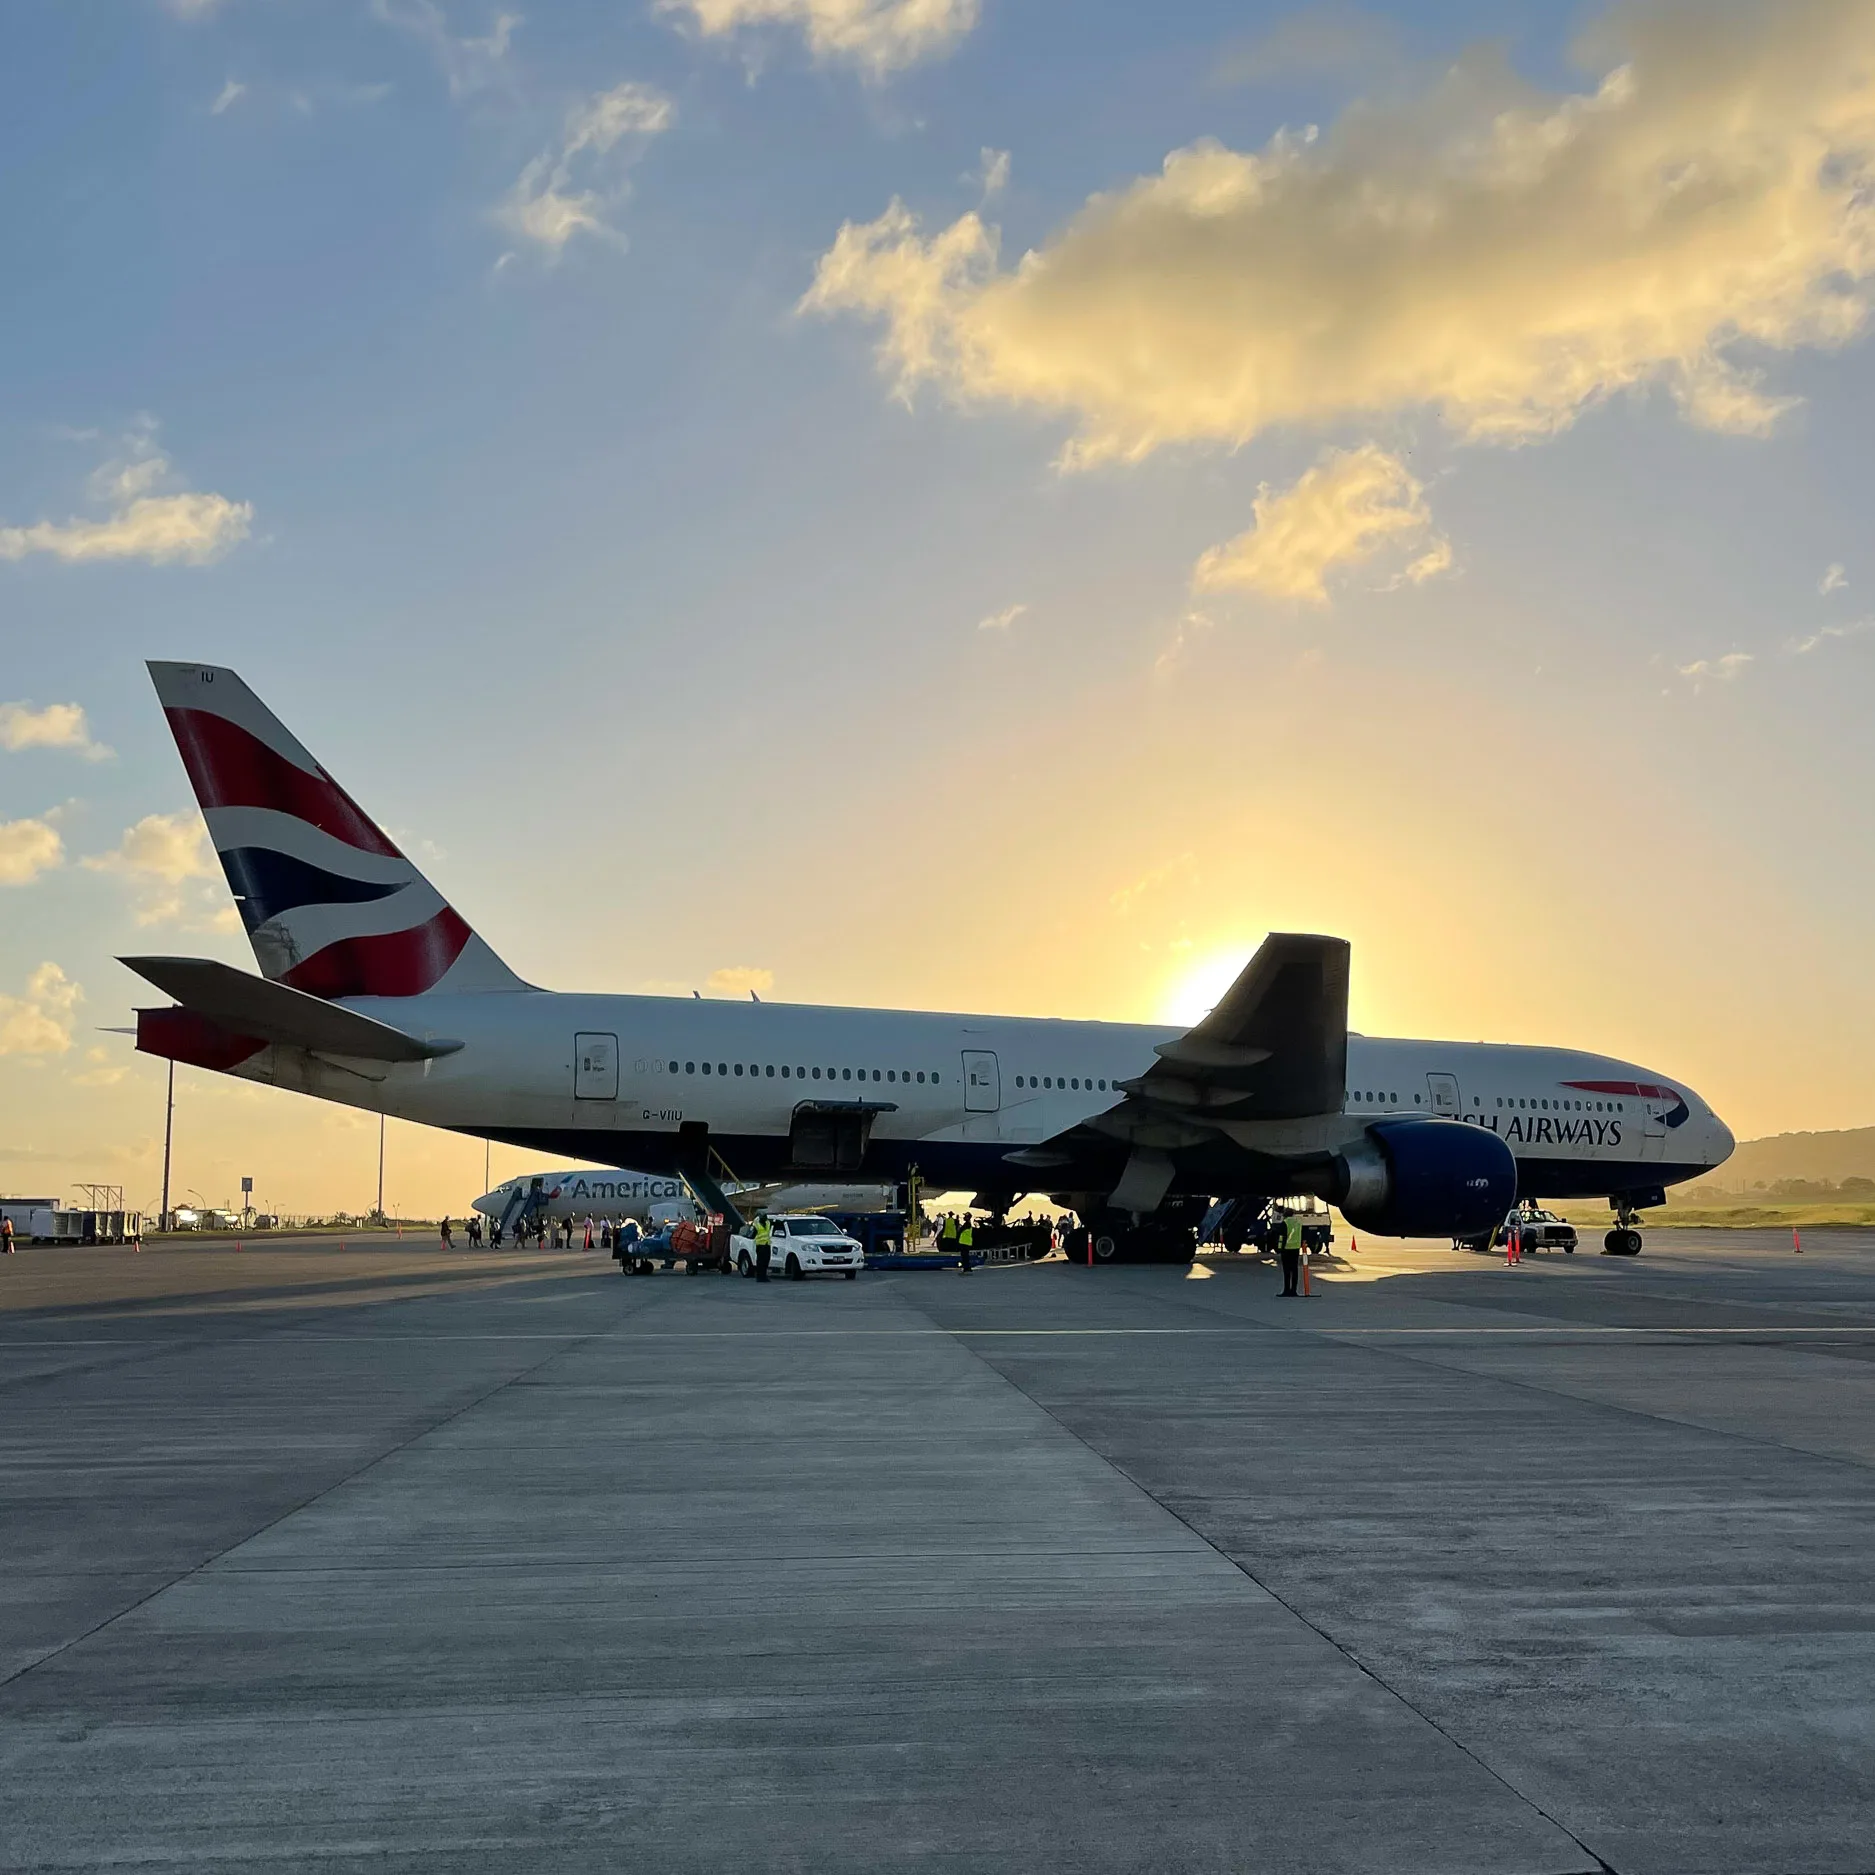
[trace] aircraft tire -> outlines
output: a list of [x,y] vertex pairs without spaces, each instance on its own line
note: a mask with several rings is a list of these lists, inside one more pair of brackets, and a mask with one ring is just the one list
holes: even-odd
[[1094,1257],[1097,1263],[1113,1264],[1122,1260],[1120,1239],[1109,1233],[1103,1233],[1095,1237],[1093,1244]]

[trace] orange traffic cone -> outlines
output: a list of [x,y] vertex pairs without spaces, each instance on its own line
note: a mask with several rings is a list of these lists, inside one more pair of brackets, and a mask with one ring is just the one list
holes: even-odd
[[1802,1254],[1802,1248],[1800,1234],[1797,1228],[1793,1226],[1793,1245],[1795,1254]]
[[1312,1291],[1310,1277],[1310,1258],[1306,1253],[1300,1258],[1302,1285],[1302,1295],[1306,1298],[1312,1298]]

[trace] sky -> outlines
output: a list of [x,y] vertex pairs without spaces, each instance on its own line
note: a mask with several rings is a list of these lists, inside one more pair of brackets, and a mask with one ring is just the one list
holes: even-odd
[[[1386,0],[1310,7],[1206,0],[66,0],[14,9],[0,79],[0,232],[0,1190],[58,1193],[102,1179],[155,1206],[164,1072],[117,1034],[140,997],[117,955],[162,950],[251,964],[142,666],[149,656],[233,664],[523,977],[553,987],[1145,1020],[1195,1019],[1272,928],[1349,937],[1360,1030],[1594,1047],[1690,1081],[1742,1135],[1874,1124],[1874,746],[1875,504],[1875,0],[1564,6],[1541,0]],[[176,1193],[322,1212],[373,1201],[376,1121],[186,1069],[177,1073]],[[392,1123],[386,1201],[414,1215],[461,1207],[482,1188],[482,1146]],[[534,1162],[496,1147],[496,1179]]]

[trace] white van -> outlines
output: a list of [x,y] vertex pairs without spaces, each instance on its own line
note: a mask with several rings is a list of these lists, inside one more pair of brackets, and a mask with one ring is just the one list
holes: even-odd
[[[863,1247],[827,1218],[805,1213],[772,1217],[771,1272],[797,1280],[813,1274],[840,1274],[852,1281],[864,1264]],[[731,1238],[730,1256],[739,1274],[754,1274],[756,1249],[752,1221]]]

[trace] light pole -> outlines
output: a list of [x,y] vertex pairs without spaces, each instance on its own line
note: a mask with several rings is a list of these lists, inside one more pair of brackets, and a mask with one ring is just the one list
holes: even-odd
[[378,1162],[377,1201],[376,1211],[381,1224],[385,1221],[384,1204],[384,1158],[385,1136],[385,1115],[380,1113],[380,1132]]
[[159,1215],[158,1229],[163,1231],[169,1228],[171,1159],[174,1093],[174,1057],[168,1059],[165,1135],[163,1162],[161,1211]]

